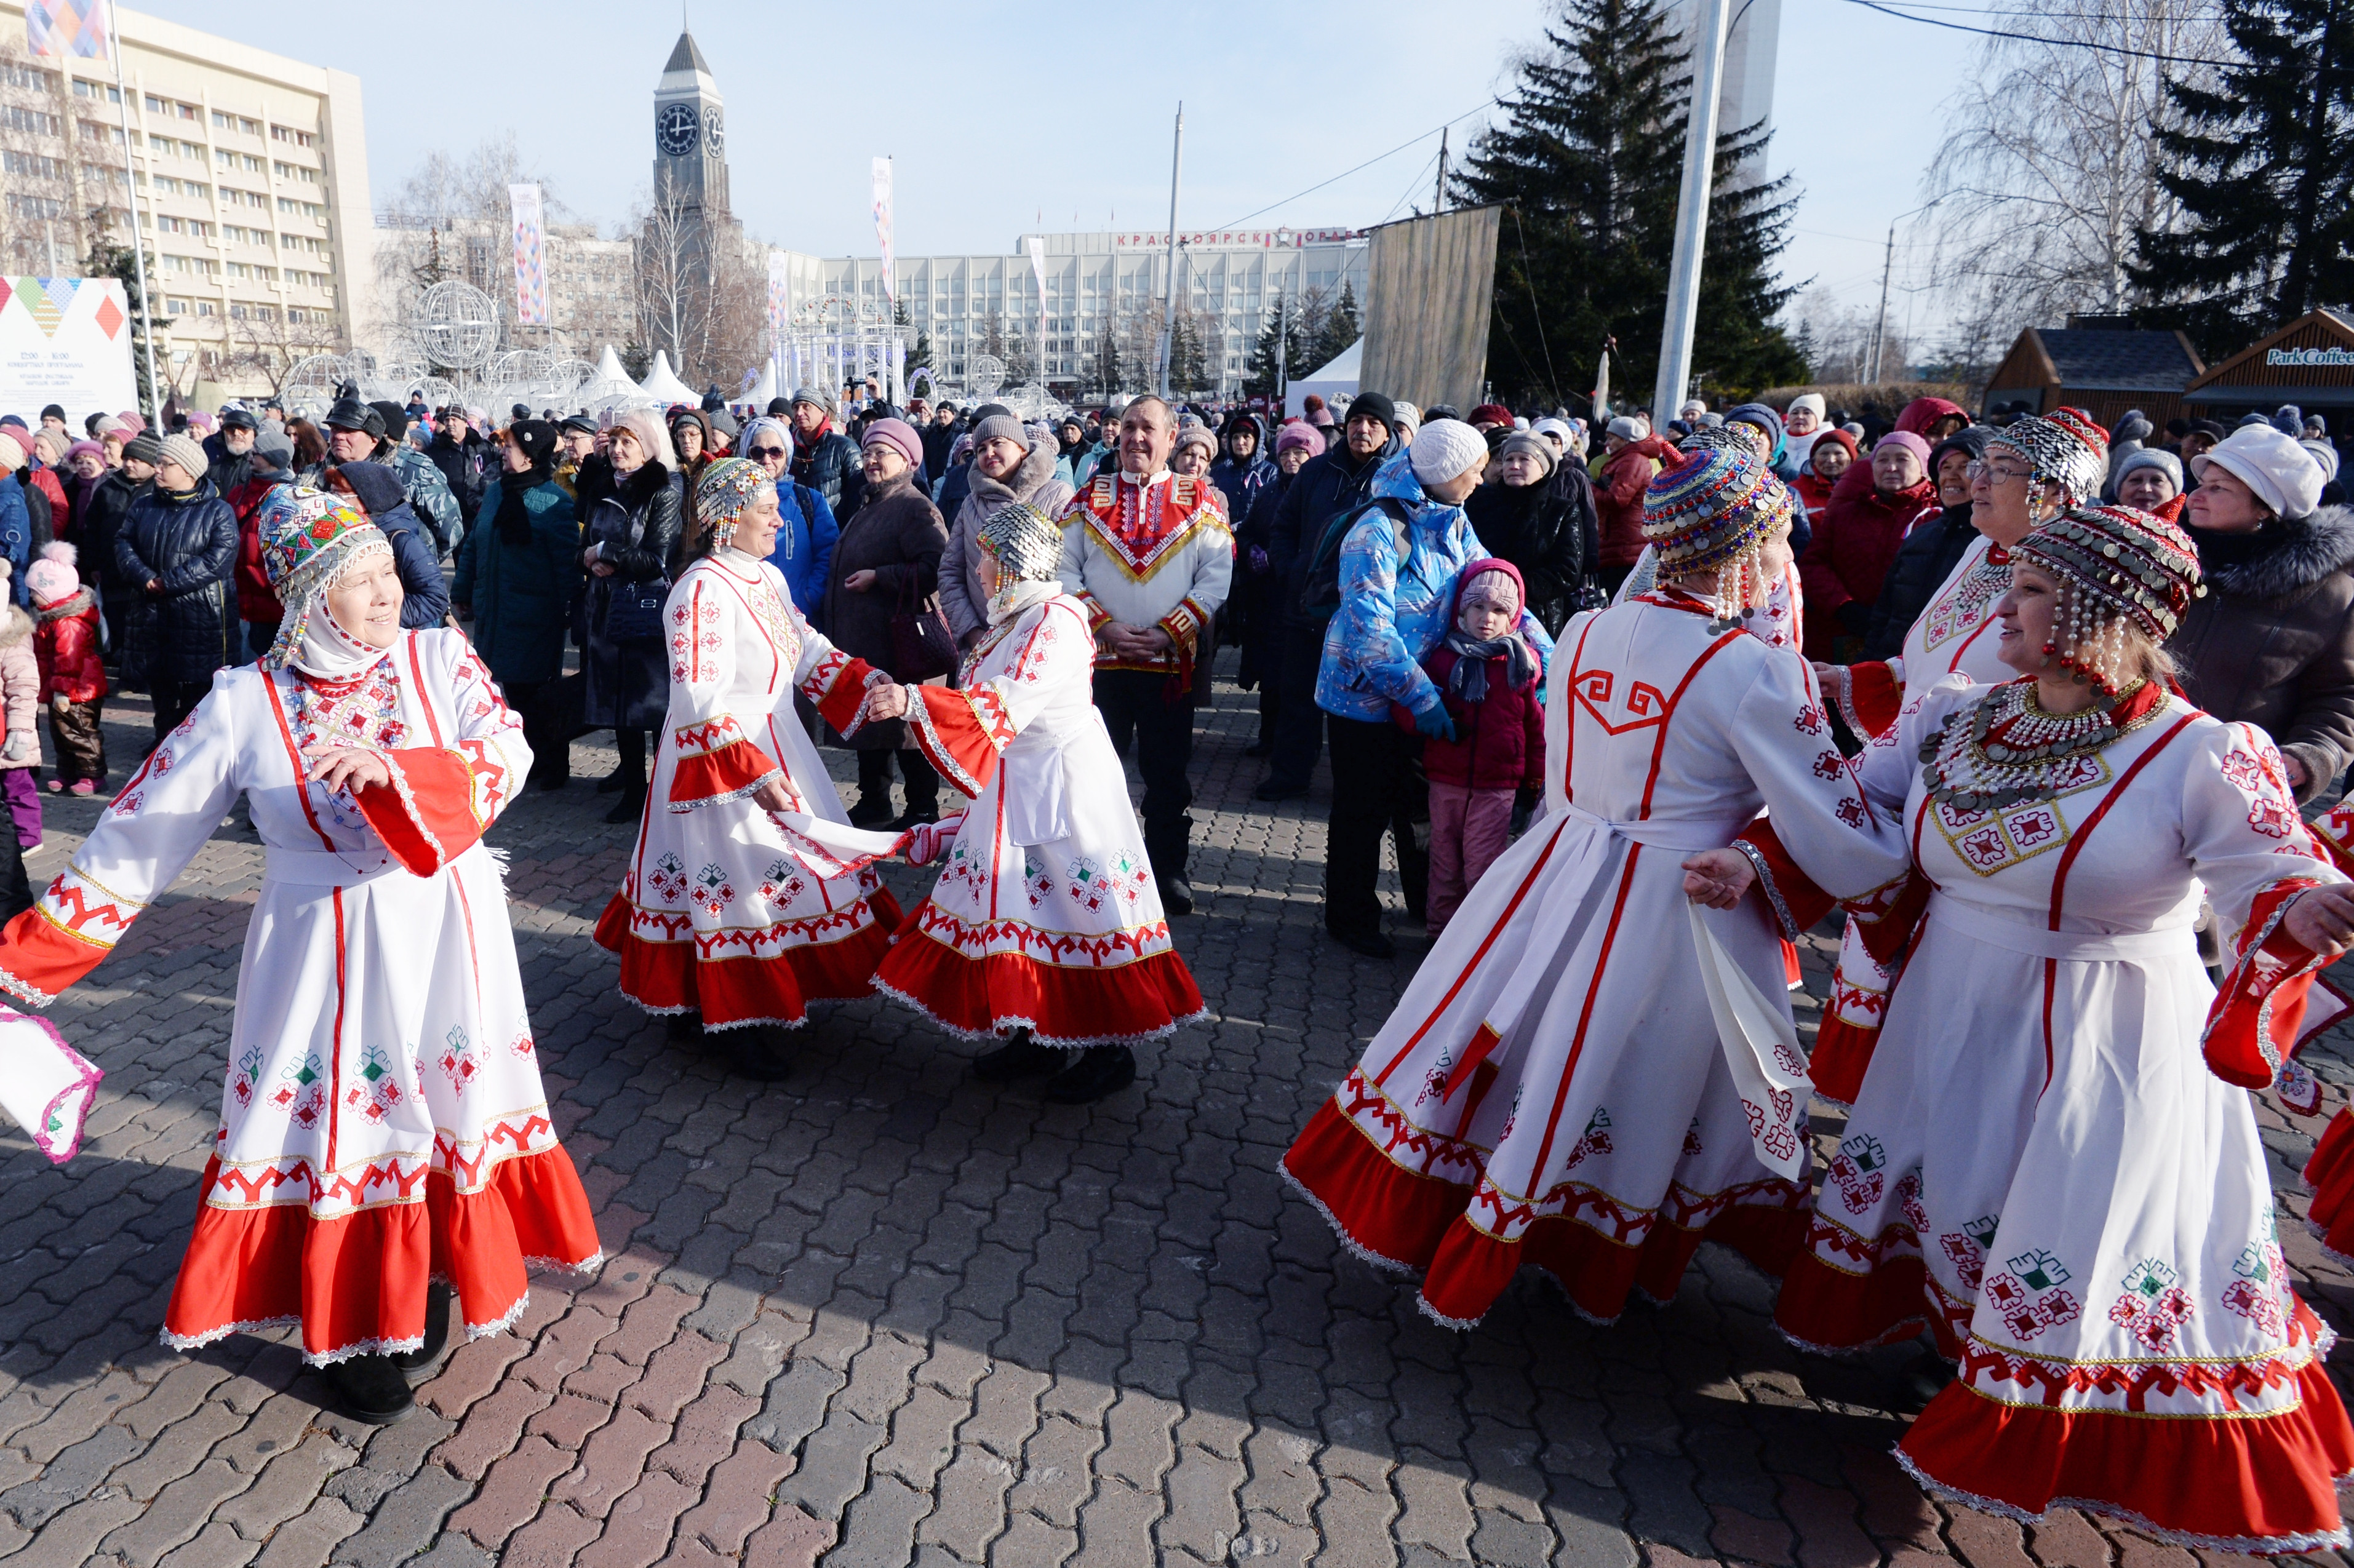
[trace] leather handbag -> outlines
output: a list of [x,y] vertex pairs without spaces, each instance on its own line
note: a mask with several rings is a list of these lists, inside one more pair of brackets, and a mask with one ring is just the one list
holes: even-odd
[[912,571],[906,576],[899,591],[898,605],[889,622],[893,648],[891,676],[902,683],[917,683],[932,677],[949,675],[958,668],[959,659],[955,641],[936,598],[927,603],[915,596]]
[[[664,636],[663,611],[672,585],[667,574],[650,580],[633,581],[616,576],[612,580],[606,626],[607,638],[618,644],[637,645],[661,641]],[[632,519],[630,544],[633,549],[642,546],[645,524],[642,514]]]

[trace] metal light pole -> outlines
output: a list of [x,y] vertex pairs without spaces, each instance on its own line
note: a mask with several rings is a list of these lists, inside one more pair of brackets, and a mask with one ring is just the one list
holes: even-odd
[[1906,217],[1925,212],[1945,199],[1941,196],[1895,217],[1890,222],[1883,265],[1883,275],[1877,319],[1872,338],[1869,380],[1877,385],[1882,377],[1885,324],[1893,264],[1893,238],[1898,224]]
[[1689,380],[1709,205],[1730,0],[1694,0],[1695,42],[1688,132],[1659,361],[1652,408],[1657,423],[1674,418]]
[[1156,390],[1164,400],[1171,396],[1173,316],[1178,241],[1178,208],[1182,168],[1182,111],[1181,101],[1176,112],[1173,147],[1167,270],[1163,282],[1163,319],[1158,343],[1159,367]]
[[130,139],[130,95],[124,84],[121,41],[115,5],[107,6],[110,52],[113,60],[125,157],[126,200],[131,217],[129,237],[134,255],[135,274],[140,291],[140,312],[148,399],[143,406],[144,416],[152,422],[157,420],[163,394],[155,371],[151,298],[143,260],[143,243],[138,220],[138,194]]

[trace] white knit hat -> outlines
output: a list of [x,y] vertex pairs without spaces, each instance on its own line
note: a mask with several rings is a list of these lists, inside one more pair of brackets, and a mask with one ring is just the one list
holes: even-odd
[[2290,436],[2266,424],[2243,426],[2210,450],[2191,460],[2193,474],[2203,480],[2210,466],[2221,466],[2242,481],[2276,517],[2292,518],[2308,516],[2317,507],[2326,481],[2321,467],[2309,451]]
[[1809,392],[1793,397],[1787,407],[1788,412],[1803,408],[1810,409],[1819,422],[1826,417],[1827,409],[1826,400],[1821,394]]
[[1485,438],[1469,425],[1457,419],[1439,419],[1422,426],[1415,436],[1410,450],[1412,468],[1417,479],[1426,485],[1454,480],[1489,454]]

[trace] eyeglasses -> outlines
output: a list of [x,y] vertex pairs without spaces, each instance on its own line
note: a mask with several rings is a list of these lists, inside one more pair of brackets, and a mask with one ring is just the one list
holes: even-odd
[[766,459],[769,458],[783,459],[788,455],[783,448],[759,446],[748,448],[748,454],[755,459]]
[[2023,481],[2031,477],[2030,471],[1982,460],[1970,461],[1967,470],[1967,476],[1973,482],[1982,477],[1989,479],[1996,485],[2005,485],[2017,481]]

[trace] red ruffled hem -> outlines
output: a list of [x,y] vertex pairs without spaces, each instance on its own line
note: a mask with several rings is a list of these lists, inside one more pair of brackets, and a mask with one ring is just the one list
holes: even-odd
[[1025,1027],[1040,1044],[1070,1046],[1127,1043],[1163,1036],[1205,1014],[1205,1005],[1189,969],[1172,948],[1111,968],[1057,966],[1004,951],[969,959],[919,928],[924,906],[919,906],[874,974],[874,985],[919,1011],[949,1033],[978,1041]]
[[2308,1210],[2308,1224],[2330,1254],[2340,1261],[2354,1256],[2354,1110],[2341,1108],[2329,1123],[2302,1173],[2313,1194]]
[[2336,1494],[2336,1478],[2354,1470],[2354,1433],[2338,1393],[2317,1358],[2296,1375],[2300,1406],[2276,1414],[2176,1419],[1999,1403],[1964,1384],[1950,1385],[1931,1402],[1899,1445],[1897,1456],[1922,1483],[1979,1507],[2029,1520],[2057,1505],[2116,1517],[2172,1542],[2220,1551],[2277,1554],[2349,1544]]
[[1579,1313],[1602,1323],[1615,1320],[1637,1289],[1657,1301],[1672,1299],[1699,1245],[1711,1239],[1732,1246],[1769,1275],[1779,1275],[1797,1254],[1808,1223],[1804,1208],[1735,1203],[1696,1230],[1659,1218],[1639,1245],[1626,1245],[1566,1215],[1540,1218],[1515,1242],[1502,1241],[1475,1227],[1466,1216],[1473,1188],[1405,1170],[1386,1157],[1333,1100],[1327,1099],[1285,1156],[1284,1171],[1320,1208],[1351,1249],[1377,1262],[1426,1272],[1420,1298],[1426,1313],[1450,1327],[1469,1328],[1486,1314],[1522,1265],[1540,1267],[1555,1277]]
[[802,1022],[811,1001],[859,999],[873,994],[875,971],[892,949],[892,931],[901,919],[901,910],[888,891],[879,888],[866,895],[870,921],[834,941],[804,943],[784,948],[774,957],[699,960],[693,941],[652,944],[631,932],[631,908],[625,897],[616,893],[597,926],[595,940],[621,958],[619,990],[640,1007],[655,1013],[700,1012],[705,1029],[763,1023],[792,1025]]
[[1852,1106],[1858,1097],[1881,1031],[1877,1026],[1858,1025],[1829,1013],[1819,1022],[1816,1043],[1809,1057],[1808,1072],[1817,1095],[1844,1106]]
[[[482,1190],[461,1196],[446,1171],[429,1171],[423,1202],[384,1204],[330,1219],[315,1219],[302,1203],[251,1208],[200,1207],[166,1316],[163,1339],[177,1348],[191,1348],[239,1330],[299,1321],[305,1358],[314,1363],[414,1347],[422,1340],[429,1282],[439,1277],[455,1286],[460,1311],[470,1333],[488,1333],[512,1321],[526,1299],[525,1264],[535,1262],[580,1269],[595,1265],[601,1252],[587,1196],[566,1150],[554,1147],[500,1162]],[[216,1181],[217,1160],[206,1169],[205,1191]]]
[[1925,1263],[1914,1255],[1888,1259],[1860,1274],[1849,1274],[1825,1263],[1810,1250],[1802,1250],[1788,1266],[1776,1302],[1775,1326],[1787,1339],[1807,1349],[1825,1352],[1858,1351],[1914,1337],[1925,1329],[1934,1332],[1940,1352],[1954,1360],[1961,1351],[1929,1298]]

